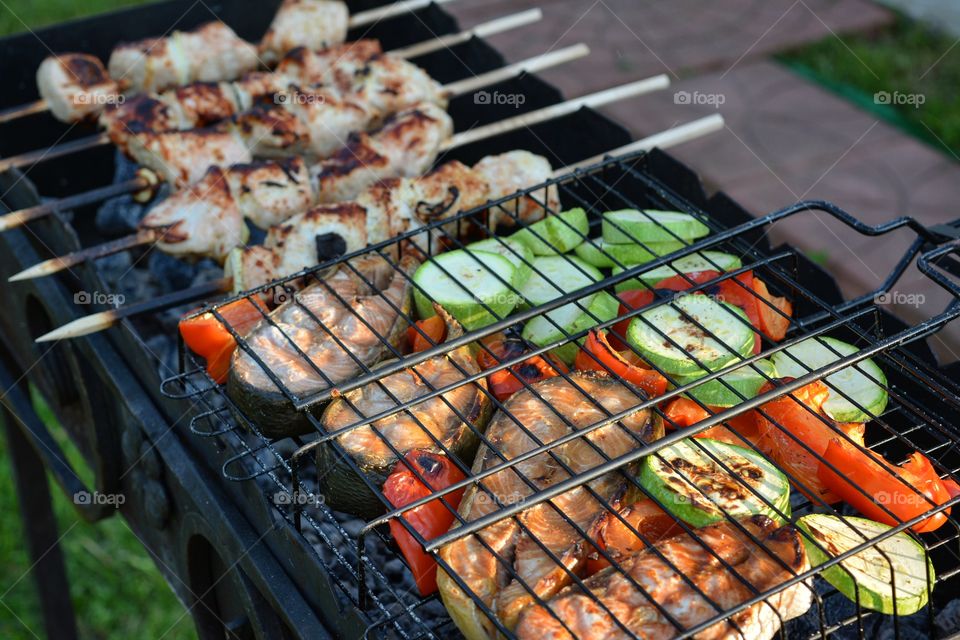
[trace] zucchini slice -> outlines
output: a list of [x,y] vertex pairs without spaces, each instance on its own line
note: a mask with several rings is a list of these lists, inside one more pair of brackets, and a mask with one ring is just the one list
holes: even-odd
[[432,317],[435,313],[431,299],[439,304],[468,330],[480,328],[507,316],[519,300],[519,296],[512,284],[515,278],[515,268],[512,262],[500,254],[477,250],[457,250],[438,255],[421,265],[412,278],[419,288],[414,287],[414,301],[420,318]]
[[[826,377],[825,381],[830,389],[830,394],[823,406],[824,411],[836,422],[868,422],[883,412],[888,402],[887,380],[883,372],[871,358],[860,362],[855,366],[848,367]],[[859,348],[830,337],[808,339],[773,355],[772,359],[780,376],[797,378],[839,359],[857,352]],[[839,390],[854,400],[867,411],[862,410],[835,390]]]
[[[703,251],[674,261],[669,264],[640,274],[635,278],[624,281],[615,286],[616,292],[652,287],[665,279],[676,276],[681,273],[690,273],[700,271],[731,271],[739,268],[743,265],[739,257],[731,254],[714,251]],[[636,265],[628,265],[624,267],[613,266],[611,275],[616,275]]]
[[575,291],[602,279],[602,275],[599,270],[576,257],[563,255],[538,257],[533,260],[533,273],[521,290],[522,298],[532,306],[546,303],[568,292]]
[[[522,338],[538,346],[543,346],[594,326],[599,323],[615,318],[619,308],[619,301],[606,291],[580,299],[577,303],[570,303],[536,317],[527,322],[522,332]],[[551,350],[551,353],[568,364],[572,364],[579,349],[579,341],[573,341]]]
[[[730,304],[716,301],[705,295],[680,295],[669,303],[647,310],[631,321],[627,331],[627,339],[644,357],[667,373],[682,376],[699,376],[704,374],[703,366],[713,372],[752,353],[755,339],[754,331],[742,310]],[[663,334],[670,337],[679,347],[664,338]],[[705,336],[700,326],[704,327],[709,334]],[[699,326],[687,318],[695,319]]]
[[[762,358],[751,365],[746,365],[719,378],[705,382],[691,389],[686,394],[709,406],[724,408],[732,407],[756,396],[763,385],[771,379],[778,377],[776,369],[772,362]],[[677,376],[676,381],[678,387],[693,381],[703,376],[691,376],[687,377]],[[729,384],[732,389],[723,384],[721,380]]]
[[567,252],[583,242],[590,230],[586,213],[582,208],[576,208],[549,216],[515,233],[510,237],[527,244],[536,255],[548,256]]
[[692,240],[706,236],[710,233],[709,228],[699,220],[690,214],[675,211],[643,210],[628,209],[604,213],[602,220],[602,239],[608,243],[669,242],[679,239]]
[[590,239],[576,246],[574,251],[580,258],[596,267],[614,267],[619,263],[623,265],[634,265],[646,263],[658,257],[680,250],[686,244],[678,241],[644,243],[645,247],[638,244],[614,244],[598,239]]
[[499,254],[511,261],[515,269],[513,281],[513,285],[518,289],[528,281],[533,272],[531,266],[535,257],[532,251],[525,243],[509,237],[493,237],[470,244],[463,248],[469,251],[482,251]]
[[641,485],[663,504],[666,509],[692,526],[701,527],[729,518],[738,519],[757,514],[766,515],[777,521],[790,516],[790,485],[784,474],[758,453],[749,449],[706,438],[683,440],[644,459],[639,478]]
[[[935,580],[934,568],[922,545],[906,533],[902,531],[824,570],[821,575],[842,594],[864,607],[887,614],[910,615],[927,605],[929,593]],[[796,524],[806,534],[803,539],[811,564],[814,567],[889,530],[889,526],[865,518],[853,517],[840,518],[824,514],[810,514],[799,519]]]

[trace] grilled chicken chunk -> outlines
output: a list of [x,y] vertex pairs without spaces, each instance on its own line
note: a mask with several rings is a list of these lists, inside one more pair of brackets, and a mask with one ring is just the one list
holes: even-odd
[[[542,598],[552,597],[571,581],[570,574],[582,574],[590,546],[571,523],[585,532],[606,509],[594,494],[614,509],[627,484],[619,473],[608,473],[588,483],[593,494],[583,485],[523,511],[518,517],[505,519],[441,548],[440,557],[483,603],[495,610],[507,628],[513,627],[522,611],[532,605],[533,597],[519,582],[511,581],[505,561]],[[612,414],[627,411],[645,401],[643,394],[605,375],[579,372],[571,374],[572,383],[561,377],[549,378],[513,395],[491,421],[485,436],[501,454],[482,445],[473,466],[474,474],[510,460],[571,433],[597,423]],[[555,457],[543,452],[487,477],[466,491],[458,512],[468,522],[523,500],[534,493],[597,466],[663,435],[662,420],[647,409],[550,449]],[[448,612],[468,640],[496,639],[498,630],[442,567],[437,576],[440,592]],[[560,560],[560,565],[551,559],[550,553]]]
[[80,53],[66,53],[47,57],[40,65],[37,72],[37,83],[40,95],[46,102],[54,116],[61,121],[78,121],[90,115],[98,113],[105,105],[118,102],[119,88],[117,84],[110,76],[100,60],[93,56]]
[[[363,419],[395,409],[401,403],[413,403],[411,407],[365,426],[348,430],[335,440],[339,446],[377,486],[382,486],[397,460],[397,451],[401,457],[413,450],[431,451],[456,455],[468,466],[472,460],[478,443],[477,432],[482,432],[491,413],[491,399],[486,393],[486,380],[464,384],[465,378],[480,372],[469,345],[464,346],[382,378],[378,381],[347,393],[329,403],[321,418],[322,427],[329,433],[350,427]],[[337,452],[328,446],[318,450],[318,466],[321,470],[321,489],[328,498],[327,504],[337,510],[372,518],[384,511],[384,505]],[[440,308],[447,325],[447,340],[463,336],[463,328]],[[418,402],[416,400],[432,391],[458,385],[438,396]]]
[[[187,186],[173,197],[163,201],[152,209],[141,221],[140,228],[161,231],[165,234],[157,243],[159,248],[170,254],[184,256],[209,256],[222,259],[233,248],[244,244],[247,239],[247,231],[240,208],[232,195],[225,172],[218,167],[212,167],[197,184]],[[210,215],[211,208],[217,215]]]
[[200,128],[181,131],[156,133],[150,132],[139,133],[129,138],[128,151],[137,163],[160,174],[166,181],[180,189],[201,179],[210,167],[252,162],[251,153],[242,139],[229,130]]
[[[419,178],[393,179],[372,187],[353,201],[317,206],[304,213],[292,217],[284,223],[270,228],[263,247],[245,247],[228,266],[228,275],[241,281],[244,288],[251,288],[315,265],[334,256],[319,254],[317,239],[332,233],[343,241],[339,253],[349,253],[360,249],[368,244],[380,242],[432,221],[432,216],[449,216],[481,205],[488,200],[486,184],[476,176],[472,170],[454,160]],[[427,251],[427,239],[417,237],[416,241]]]
[[256,68],[258,64],[257,51],[253,46],[237,36],[235,32],[222,22],[214,21],[205,24],[190,32],[175,32],[169,36],[121,44],[114,48],[108,64],[110,76],[117,79],[121,89],[127,92],[155,92],[196,81],[215,81],[230,80]]
[[[546,158],[524,150],[517,150],[502,154],[483,158],[473,167],[490,186],[490,200],[497,200],[532,186],[549,181],[553,174],[553,169]],[[551,185],[547,188],[517,199],[508,201],[490,209],[489,223],[492,230],[513,226],[516,218],[525,223],[531,223],[545,216],[544,206],[554,211],[560,211],[559,193],[556,185]]]
[[353,133],[344,148],[312,167],[311,172],[318,186],[319,201],[324,202],[340,202],[351,198],[380,180],[396,177],[412,177],[424,173],[433,163],[442,143],[453,135],[453,121],[440,106],[428,103],[420,103],[390,117],[380,130],[369,133]]
[[276,73],[291,78],[296,78],[307,84],[330,83],[333,87],[349,86],[358,71],[372,58],[383,53],[382,46],[378,40],[370,39],[361,39],[320,49],[297,47],[286,54],[276,67]]
[[291,393],[304,397],[327,389],[351,378],[382,359],[391,344],[397,344],[406,328],[406,323],[397,311],[407,312],[410,307],[410,277],[419,263],[414,256],[404,256],[397,270],[380,257],[359,258],[339,267],[336,271],[305,288],[270,314],[272,322],[262,321],[246,337],[247,344],[263,365],[243,348],[234,353],[227,391],[243,411],[267,432],[288,434],[299,416],[286,397],[266,373],[272,371]]
[[261,41],[260,53],[265,62],[272,64],[289,51],[301,46],[314,50],[342,43],[346,40],[349,18],[348,9],[345,3],[338,0],[284,0]]
[[[697,540],[685,533],[656,544],[656,552],[645,550],[621,563],[621,570],[611,567],[587,579],[584,584],[590,596],[578,587],[571,587],[548,602],[548,608],[534,605],[525,612],[517,629],[519,640],[610,640],[622,638],[663,639],[672,638],[765,591],[774,588],[810,566],[800,536],[792,526],[780,527],[767,516],[756,515],[739,523],[747,533],[731,522],[725,521],[696,530]],[[735,614],[727,621],[718,622],[693,636],[699,640],[764,640],[775,637],[783,621],[802,615],[812,604],[812,589],[809,584],[799,583]],[[645,596],[634,582],[647,591]],[[668,615],[677,622],[678,627],[669,620]]]

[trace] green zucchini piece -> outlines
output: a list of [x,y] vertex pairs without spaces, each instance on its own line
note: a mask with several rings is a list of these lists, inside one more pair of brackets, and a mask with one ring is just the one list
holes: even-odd
[[594,267],[573,256],[545,256],[535,258],[533,262],[533,273],[521,290],[522,297],[531,307],[548,302],[560,296],[565,293],[578,290],[602,279],[602,273]]
[[603,215],[601,228],[603,240],[610,243],[629,243],[670,242],[679,239],[692,240],[709,235],[710,229],[699,220],[690,214],[674,211],[646,210],[628,209],[608,212]]
[[636,244],[613,244],[597,239],[592,239],[579,244],[574,250],[575,254],[588,263],[600,268],[616,266],[618,262],[623,265],[634,265],[646,263],[658,257],[663,256],[682,249],[685,243],[677,242],[655,242],[647,243],[643,246]]
[[457,250],[441,254],[422,264],[412,278],[419,288],[414,288],[414,301],[420,318],[432,317],[435,313],[431,299],[439,304],[468,330],[478,329],[505,317],[513,310],[520,296],[513,286],[515,268],[510,260],[499,254],[476,250]]
[[[653,287],[664,279],[676,276],[681,273],[690,273],[698,271],[731,271],[739,268],[743,265],[739,257],[731,254],[715,251],[703,251],[681,258],[663,266],[642,273],[635,278],[629,279],[615,286],[616,292],[646,288],[646,286]],[[623,267],[613,266],[611,275],[616,275],[636,265],[627,265]]]
[[[922,545],[904,531],[883,540],[841,562],[823,570],[822,577],[844,595],[864,607],[887,614],[910,615],[927,605],[929,593],[935,580],[934,568]],[[796,524],[806,535],[802,537],[812,566],[816,567],[832,557],[854,548],[888,531],[891,527],[865,518],[853,517],[841,518],[825,514],[810,514],[799,519]]]
[[[883,413],[888,401],[887,380],[883,372],[872,359],[866,359],[854,366],[848,367],[826,377],[825,381],[830,389],[830,394],[823,406],[824,412],[838,422],[866,422]],[[859,348],[830,337],[808,339],[773,355],[772,359],[780,376],[797,378],[848,355],[858,352]],[[833,389],[840,390],[864,408],[866,413]]]
[[[688,395],[709,406],[725,408],[731,407],[756,396],[763,385],[771,379],[778,377],[776,369],[772,362],[762,358],[751,365],[745,365],[736,370],[715,379],[703,383],[687,392]],[[698,375],[686,377],[680,376],[676,377],[677,387],[703,377]],[[723,384],[721,380],[729,384],[736,392]]]
[[[543,346],[592,327],[601,322],[611,320],[616,317],[619,307],[619,301],[607,292],[599,292],[581,299],[576,303],[570,303],[533,318],[525,324],[521,337],[538,346]],[[582,338],[578,341],[567,343],[549,352],[568,364],[572,364],[583,340]]]
[[[751,354],[756,337],[745,313],[739,308],[724,302],[718,302],[706,295],[680,295],[671,302],[645,311],[631,321],[627,331],[627,339],[648,361],[670,374],[681,376],[700,376],[705,373],[701,364],[711,371],[720,369]],[[710,335],[705,335],[698,325],[690,321],[688,317],[697,321]],[[660,332],[672,338],[679,347],[666,340]]]
[[766,515],[779,522],[790,516],[790,485],[785,475],[759,453],[749,449],[706,438],[685,439],[644,459],[639,478],[641,485],[663,504],[666,509],[692,526],[701,527],[729,518],[738,519],[757,514]]
[[576,208],[556,214],[552,214],[524,229],[519,230],[510,237],[527,244],[536,255],[548,256],[567,252],[583,242],[589,231],[587,215],[582,208]]
[[523,242],[507,237],[496,237],[468,244],[465,249],[471,251],[483,251],[499,254],[511,261],[515,268],[513,286],[519,290],[529,279],[533,272],[531,266],[535,257],[532,250]]

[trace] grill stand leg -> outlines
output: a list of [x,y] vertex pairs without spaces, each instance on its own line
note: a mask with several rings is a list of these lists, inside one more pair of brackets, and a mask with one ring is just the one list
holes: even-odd
[[29,550],[32,567],[31,572],[37,586],[47,637],[68,640],[77,639],[76,622],[71,600],[67,575],[58,537],[58,530],[52,507],[51,498],[45,467],[21,429],[18,420],[4,407],[2,416],[6,431],[25,536]]

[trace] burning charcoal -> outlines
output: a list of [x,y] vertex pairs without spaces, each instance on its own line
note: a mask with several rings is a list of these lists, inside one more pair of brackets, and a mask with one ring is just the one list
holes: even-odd
[[154,274],[157,281],[163,283],[165,291],[173,291],[189,287],[193,282],[196,271],[196,266],[159,251],[150,252],[147,262],[150,272]]
[[935,617],[935,626],[940,636],[946,636],[955,634],[960,631],[960,600],[955,599],[949,602]]

